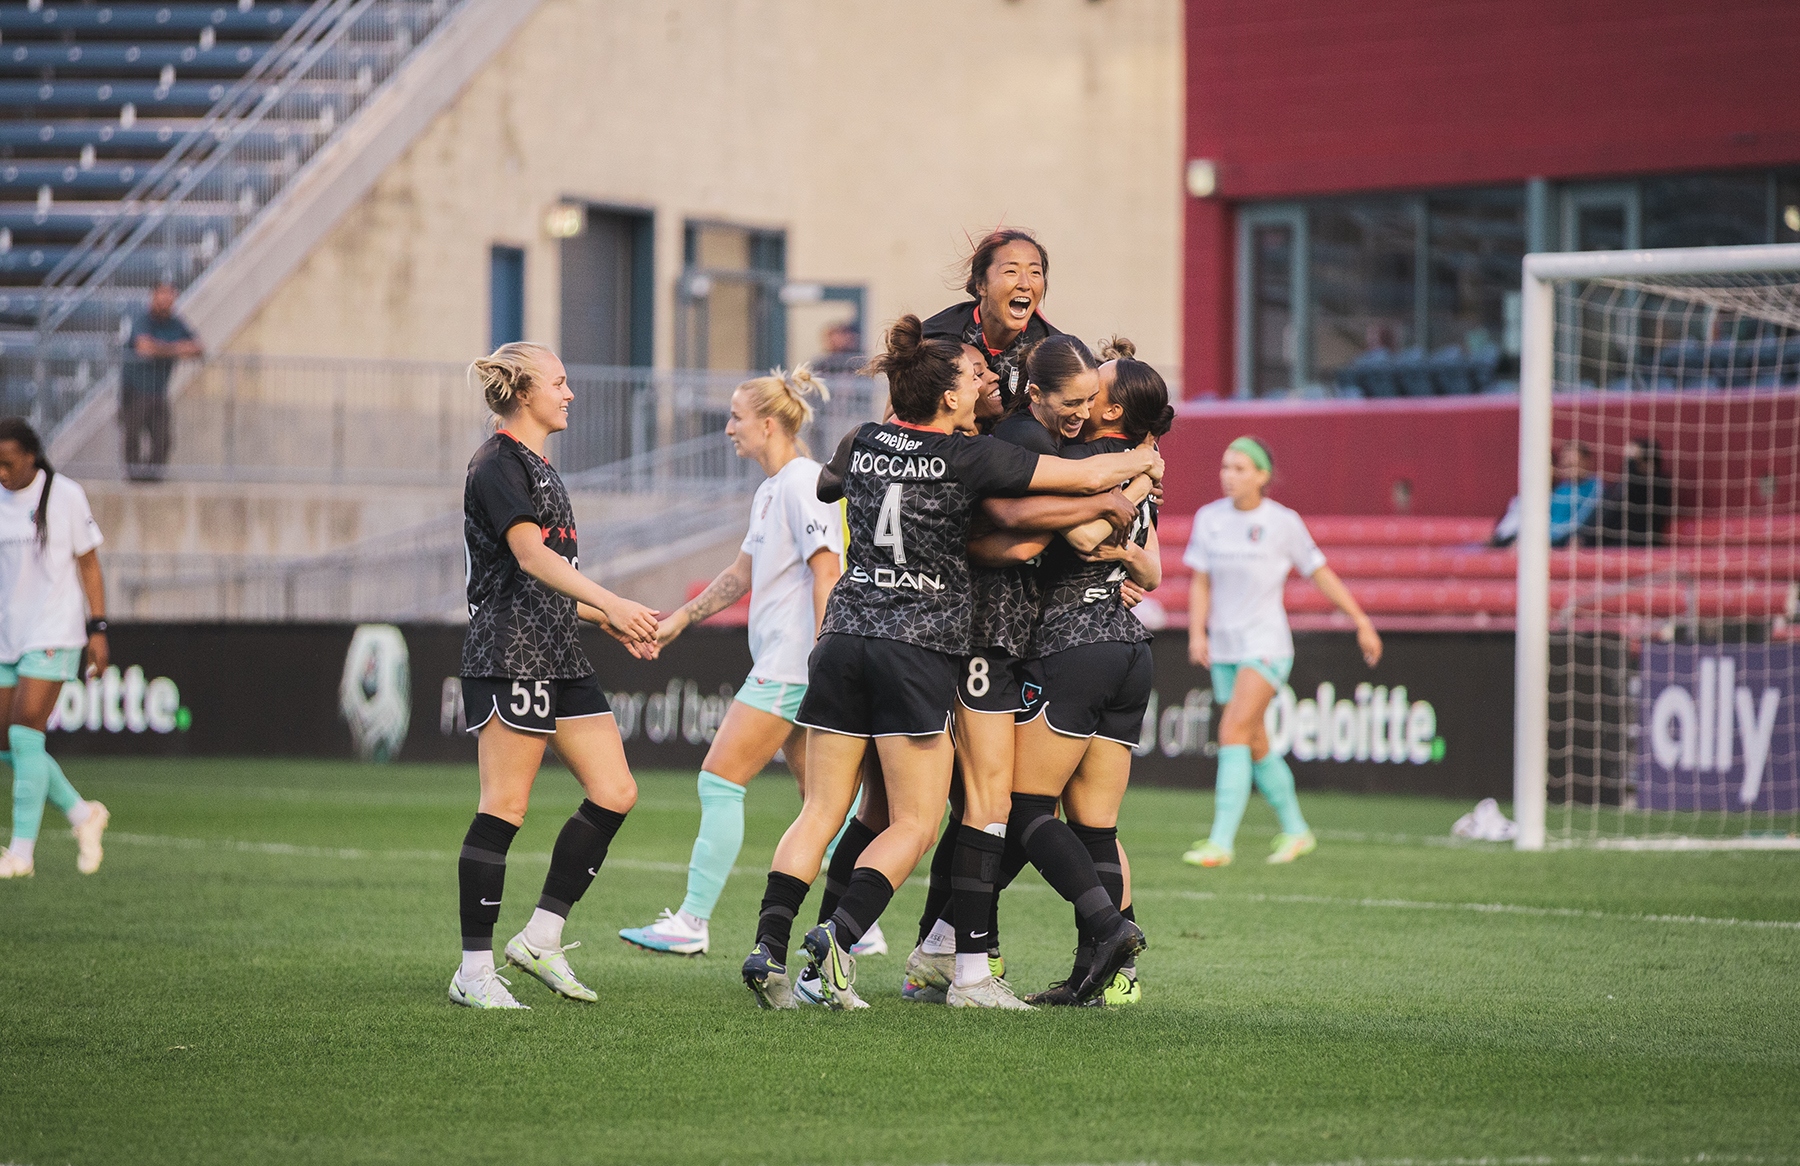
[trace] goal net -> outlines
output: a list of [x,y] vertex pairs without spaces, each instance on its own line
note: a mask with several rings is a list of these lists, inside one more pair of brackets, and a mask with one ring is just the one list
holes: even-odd
[[1800,440],[1800,245],[1529,256],[1522,298],[1515,785],[1520,847],[1579,845],[1622,847],[1800,846]]

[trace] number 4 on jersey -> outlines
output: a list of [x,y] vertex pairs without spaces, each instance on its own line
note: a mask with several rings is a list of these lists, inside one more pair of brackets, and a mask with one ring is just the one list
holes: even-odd
[[907,562],[901,526],[903,484],[893,482],[888,488],[878,515],[873,538],[874,544],[879,547],[890,547],[895,565],[903,565]]

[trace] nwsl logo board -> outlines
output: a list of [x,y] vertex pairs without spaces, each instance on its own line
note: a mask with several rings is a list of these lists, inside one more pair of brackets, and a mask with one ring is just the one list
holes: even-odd
[[1640,667],[1639,740],[1636,776],[1639,806],[1660,810],[1726,810],[1792,812],[1800,808],[1800,722],[1795,671],[1800,659],[1795,644],[1707,646],[1650,644],[1644,647]]

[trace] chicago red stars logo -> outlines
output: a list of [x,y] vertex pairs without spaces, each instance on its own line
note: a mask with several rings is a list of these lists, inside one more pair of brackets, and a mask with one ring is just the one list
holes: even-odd
[[1254,543],[1260,542],[1263,532],[1263,527],[1259,524],[1249,526],[1247,533],[1249,540]]

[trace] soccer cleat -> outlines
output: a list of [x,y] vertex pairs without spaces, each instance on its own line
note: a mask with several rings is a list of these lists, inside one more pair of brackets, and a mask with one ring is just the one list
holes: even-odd
[[492,969],[488,969],[471,982],[463,981],[460,966],[449,985],[449,998],[453,1003],[471,1008],[529,1010],[529,1006],[518,1002],[508,990],[509,981]]
[[1127,967],[1116,972],[1099,999],[1109,1006],[1134,1005],[1141,1002],[1141,988],[1134,969]]
[[[816,968],[809,964],[795,983],[794,996],[797,1005],[806,1006],[815,1005],[830,1006],[830,1002]],[[849,1010],[867,1008],[871,1006],[851,989],[849,993],[850,1002],[843,1006]]]
[[1298,836],[1280,832],[1272,842],[1272,852],[1265,861],[1270,864],[1280,864],[1289,863],[1302,856],[1310,853],[1316,849],[1316,838],[1310,830]]
[[765,945],[757,943],[743,964],[742,975],[744,982],[754,993],[759,1007],[768,1010],[789,1010],[797,1007],[794,988],[784,965],[772,959]]
[[928,1004],[943,1004],[947,1002],[946,990],[924,984],[916,983],[909,977],[903,981],[901,996],[904,1001]]
[[1019,999],[1006,982],[991,975],[968,986],[952,985],[947,994],[947,1003],[952,1007],[977,1007],[1007,1010],[1034,1010],[1032,1005]]
[[851,1010],[864,1005],[854,991],[855,959],[838,941],[835,922],[830,921],[809,929],[803,941],[803,945],[819,975],[828,1006],[836,1010]]
[[909,1001],[921,999],[915,994],[922,990],[936,991],[938,998],[925,997],[924,1004],[943,1004],[943,993],[950,990],[950,981],[956,978],[956,954],[952,952],[930,952],[917,945],[912,954],[905,957],[905,979],[900,984],[900,995]]
[[1232,861],[1233,852],[1210,841],[1206,841],[1187,851],[1182,857],[1183,861],[1189,864],[1209,868],[1227,865]]
[[506,944],[504,954],[507,963],[534,977],[555,993],[569,999],[582,1002],[597,1002],[598,994],[577,979],[570,968],[564,953],[581,945],[577,941],[558,948],[536,949],[526,941],[525,933],[521,932]]
[[851,949],[853,955],[859,956],[870,955],[887,955],[889,948],[878,922],[871,926],[861,939],[854,944]]
[[654,923],[645,927],[621,929],[619,937],[626,942],[647,951],[691,956],[705,954],[709,946],[709,930],[704,921],[698,929],[691,928],[677,912],[664,909]]
[[78,870],[83,874],[91,874],[97,871],[103,859],[102,836],[109,822],[110,814],[106,807],[97,801],[90,801],[86,803],[90,811],[88,818],[80,825],[71,827],[71,831],[78,845]]
[[1099,1007],[1098,999],[1083,1000],[1078,997],[1077,991],[1080,981],[1073,975],[1067,980],[1056,982],[1043,991],[1025,996],[1025,1003],[1035,1007]]
[[1006,976],[1006,962],[1002,954],[995,952],[988,955],[988,964],[991,974],[995,979],[1004,980]]
[[33,860],[22,858],[10,850],[0,848],[0,879],[20,877],[31,877],[34,873]]
[[1132,921],[1121,919],[1118,926],[1110,933],[1094,942],[1094,961],[1085,980],[1076,991],[1079,999],[1085,1002],[1101,994],[1117,972],[1125,963],[1147,946],[1144,934]]

